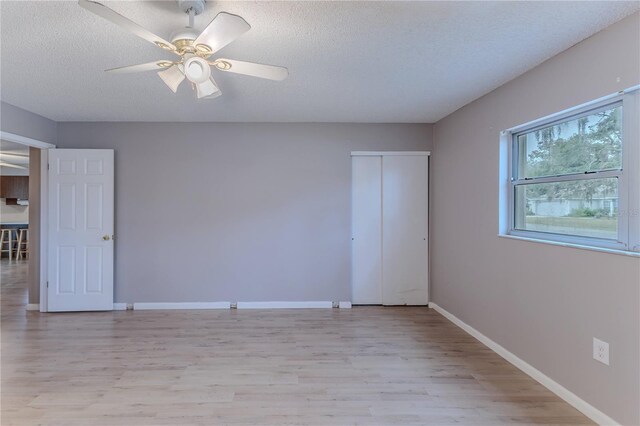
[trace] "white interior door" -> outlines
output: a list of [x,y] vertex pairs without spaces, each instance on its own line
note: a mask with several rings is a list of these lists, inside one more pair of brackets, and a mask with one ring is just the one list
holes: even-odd
[[382,206],[382,242],[382,275],[383,289],[382,304],[387,305],[426,305],[428,301],[428,256],[427,252],[428,218],[427,208],[428,192],[428,157],[424,155],[394,155],[382,157],[382,171],[383,177]]
[[113,309],[114,162],[114,150],[64,149],[50,149],[49,154],[49,191],[48,276],[48,311],[85,311]]
[[357,304],[382,304],[382,299],[382,203],[382,158],[378,156],[353,156],[352,161],[352,303]]

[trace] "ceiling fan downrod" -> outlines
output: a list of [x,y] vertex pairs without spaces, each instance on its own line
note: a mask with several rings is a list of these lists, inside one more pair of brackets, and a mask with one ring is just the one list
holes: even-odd
[[192,18],[192,15],[197,15],[201,14],[204,10],[205,6],[205,0],[177,0],[178,5],[180,9],[185,13],[189,15],[191,22]]

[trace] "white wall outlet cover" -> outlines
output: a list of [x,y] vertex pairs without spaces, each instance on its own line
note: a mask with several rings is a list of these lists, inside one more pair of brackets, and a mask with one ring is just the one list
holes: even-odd
[[598,361],[606,365],[609,365],[609,344],[603,341],[593,337],[593,358]]

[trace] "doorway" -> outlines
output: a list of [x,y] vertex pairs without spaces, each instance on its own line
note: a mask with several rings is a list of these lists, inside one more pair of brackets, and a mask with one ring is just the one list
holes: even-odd
[[27,310],[41,310],[40,289],[43,284],[42,280],[41,245],[40,219],[42,212],[42,158],[46,156],[47,150],[56,146],[41,141],[2,131],[0,135],[0,169],[2,176],[1,225],[3,237],[2,248],[3,287],[8,286],[7,290],[11,295],[11,304],[24,304]]
[[0,140],[0,263],[2,270],[2,283],[3,301],[8,298],[11,304],[20,304],[28,306],[28,276],[29,236],[29,147],[5,140]]

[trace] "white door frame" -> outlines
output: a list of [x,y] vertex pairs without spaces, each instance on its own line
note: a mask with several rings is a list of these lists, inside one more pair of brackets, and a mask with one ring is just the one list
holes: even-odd
[[56,145],[38,140],[26,137],[12,133],[3,131],[0,131],[0,138],[7,141],[12,142],[31,147],[43,149],[44,150],[57,147]]
[[40,172],[41,174],[40,199],[40,269],[40,292],[39,296],[40,302],[40,312],[48,312],[48,254],[49,250],[48,243],[49,213],[48,205],[49,193],[49,172],[48,174],[49,153],[48,149],[42,149],[41,154]]
[[56,145],[5,131],[0,131],[0,139],[31,147],[38,148],[41,150],[41,160],[40,169],[41,173],[40,192],[41,201],[40,208],[40,263],[39,267],[40,273],[40,281],[39,308],[40,312],[47,312],[47,300],[48,250],[48,169],[48,149],[56,148]]

